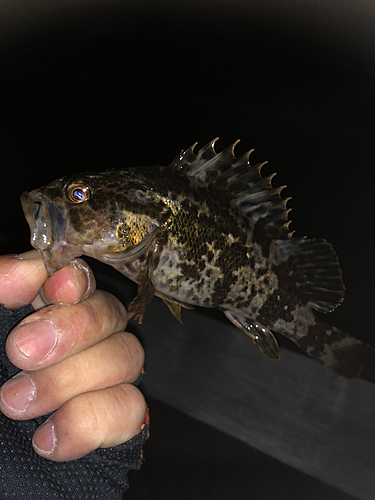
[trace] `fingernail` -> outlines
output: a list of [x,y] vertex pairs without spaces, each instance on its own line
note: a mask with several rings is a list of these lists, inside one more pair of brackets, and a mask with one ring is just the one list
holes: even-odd
[[77,283],[79,287],[83,290],[85,290],[80,300],[86,299],[89,294],[91,287],[91,281],[89,268],[78,259],[73,259],[75,260],[70,261],[70,266],[71,266]]
[[40,255],[38,251],[36,250],[31,250],[20,254],[16,254],[13,256],[17,259],[22,260],[27,260],[40,259]]
[[34,435],[32,442],[34,448],[43,454],[47,454],[48,455],[52,453],[55,449],[57,445],[57,440],[55,435],[54,426],[52,422],[48,420],[38,428]]
[[23,413],[29,406],[35,397],[36,389],[34,384],[28,374],[23,373],[17,375],[4,384],[1,390],[1,397],[7,406],[13,411],[19,413]]
[[25,324],[18,327],[15,336],[15,342],[22,355],[28,357],[41,361],[53,350],[57,342],[58,334],[52,323],[48,321],[36,321],[34,322]]
[[38,295],[36,297],[32,302],[31,304],[34,308],[36,310],[41,308],[47,305],[51,305],[51,302],[45,297],[43,287],[39,290],[39,291]]

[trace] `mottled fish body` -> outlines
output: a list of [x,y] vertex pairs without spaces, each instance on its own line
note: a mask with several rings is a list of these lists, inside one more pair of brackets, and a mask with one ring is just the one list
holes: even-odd
[[82,174],[58,179],[47,186],[22,195],[22,205],[31,230],[31,244],[41,252],[49,274],[67,264],[71,259],[83,254],[108,263],[138,284],[138,292],[129,309],[129,314],[141,322],[146,308],[155,294],[163,299],[177,319],[181,320],[181,308],[208,307],[221,309],[230,321],[251,338],[263,353],[271,359],[279,359],[279,349],[272,331],[284,334],[309,354],[342,375],[349,377],[359,376],[367,359],[375,352],[372,347],[336,328],[325,324],[314,314],[314,310],[328,312],[338,306],[345,296],[341,272],[333,247],[323,239],[295,238],[289,230],[287,200],[280,197],[283,187],[272,187],[272,176],[261,177],[262,164],[251,166],[248,153],[236,159],[233,145],[217,155],[214,148],[215,139],[195,154],[193,146],[177,156],[169,166],[141,167]]

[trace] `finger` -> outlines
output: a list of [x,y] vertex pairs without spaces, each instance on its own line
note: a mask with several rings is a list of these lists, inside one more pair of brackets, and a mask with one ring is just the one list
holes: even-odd
[[80,394],[113,386],[126,382],[134,382],[139,376],[144,363],[144,351],[138,339],[130,333],[122,332],[113,335],[82,352],[72,356],[55,365],[33,372],[21,372],[3,385],[0,394],[0,411],[10,418],[22,420],[34,418],[54,411],[70,399]]
[[48,278],[44,285],[43,290],[44,297],[52,304],[67,305],[75,304],[87,298],[94,293],[96,285],[94,276],[90,268],[86,262],[81,259],[74,259],[65,267],[55,272],[52,276]]
[[36,249],[18,256],[14,255],[6,255],[0,256],[0,302],[10,309],[14,309],[22,307],[30,303],[34,300],[47,278],[47,273],[43,262]]
[[37,430],[34,435],[33,444],[36,453],[51,460],[58,461],[65,461],[77,459],[100,447],[104,448],[118,445],[127,441],[139,433],[145,420],[146,404],[141,392],[135,387],[129,384],[123,384],[99,391],[82,394],[70,400],[58,410],[43,424]]
[[[42,259],[36,249],[20,255],[8,255],[0,256],[0,302],[8,308],[18,308],[30,303],[37,309],[44,307],[46,303],[63,304],[73,304],[90,296],[95,290],[95,278],[87,263],[81,259],[74,259],[66,267],[54,273],[49,279]],[[40,296],[39,292],[43,285],[44,294]]]
[[39,310],[26,318],[11,332],[6,341],[6,351],[9,359],[16,366],[24,370],[34,370],[43,368],[59,362],[64,359],[91,346],[115,332],[124,330],[127,322],[126,310],[119,300],[109,293],[102,291],[96,291],[94,295],[80,303],[68,307],[62,306],[48,306]]

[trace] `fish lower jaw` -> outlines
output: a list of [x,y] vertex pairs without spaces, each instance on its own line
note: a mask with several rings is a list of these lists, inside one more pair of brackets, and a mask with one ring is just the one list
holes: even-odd
[[56,271],[66,266],[73,259],[82,255],[82,248],[77,246],[62,244],[57,245],[59,246],[54,245],[43,250],[38,249],[43,259],[48,275],[50,276]]

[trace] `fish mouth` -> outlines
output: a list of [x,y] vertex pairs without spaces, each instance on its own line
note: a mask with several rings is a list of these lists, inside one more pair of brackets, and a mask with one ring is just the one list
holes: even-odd
[[21,195],[21,202],[24,214],[30,227],[31,235],[30,241],[32,246],[39,251],[42,257],[49,276],[50,276],[57,270],[63,267],[76,257],[82,255],[82,249],[77,246],[68,244],[65,237],[67,225],[65,210],[60,208],[39,190],[35,190],[28,193],[26,192]]

